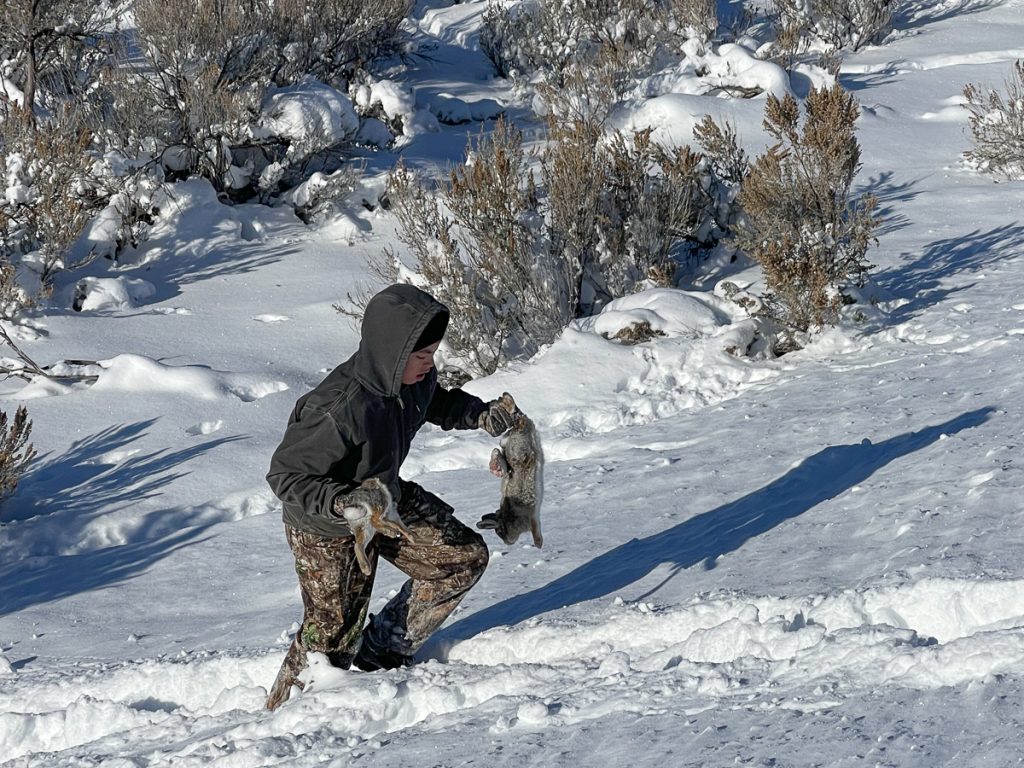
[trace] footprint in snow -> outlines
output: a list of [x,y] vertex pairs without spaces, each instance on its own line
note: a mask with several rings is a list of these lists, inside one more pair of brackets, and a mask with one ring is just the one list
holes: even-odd
[[987,472],[976,474],[968,478],[966,482],[967,486],[972,489],[975,489],[993,479],[996,475],[996,471]]
[[244,402],[253,402],[269,395],[288,390],[288,385],[283,382],[275,381],[263,381],[258,383],[232,385],[227,389],[230,393]]
[[191,436],[199,436],[212,434],[220,430],[224,424],[224,420],[212,420],[201,422],[190,427],[184,431]]

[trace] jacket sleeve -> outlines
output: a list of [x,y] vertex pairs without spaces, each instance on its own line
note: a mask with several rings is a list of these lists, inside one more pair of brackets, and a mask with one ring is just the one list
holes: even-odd
[[440,386],[436,386],[425,420],[446,430],[457,429],[475,429],[479,427],[479,416],[487,409],[487,405],[480,399],[461,390],[447,390]]
[[281,443],[272,456],[270,469],[266,478],[275,495],[285,503],[299,506],[309,514],[330,517],[331,504],[337,495],[350,491],[358,485],[354,480],[347,482],[336,472],[339,464],[354,466],[354,454],[359,451],[342,432],[333,417],[328,413],[306,409],[300,418],[295,418],[289,423]]

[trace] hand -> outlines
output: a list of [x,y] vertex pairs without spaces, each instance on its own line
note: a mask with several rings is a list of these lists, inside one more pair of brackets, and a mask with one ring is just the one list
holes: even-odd
[[487,402],[487,409],[480,415],[478,423],[479,428],[483,429],[493,436],[500,436],[515,426],[522,413],[510,394],[506,392],[500,398]]

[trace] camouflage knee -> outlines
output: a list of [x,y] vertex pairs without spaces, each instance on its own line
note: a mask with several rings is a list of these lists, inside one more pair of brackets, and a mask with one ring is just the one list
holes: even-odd
[[352,537],[334,538],[323,537],[288,528],[288,539],[295,558],[295,566],[303,602],[304,615],[297,639],[305,651],[324,653],[338,666],[347,666],[358,640],[367,612],[372,580],[364,576],[357,564]]
[[489,562],[489,550],[482,537],[474,531],[470,531],[473,535],[473,540],[469,543],[465,545],[467,570],[471,571],[475,575],[473,579],[473,583],[479,580],[486,568]]

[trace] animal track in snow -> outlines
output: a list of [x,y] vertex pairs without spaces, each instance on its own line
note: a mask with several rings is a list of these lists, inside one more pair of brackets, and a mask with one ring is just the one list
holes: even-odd
[[208,435],[218,431],[224,426],[224,420],[214,420],[201,422],[186,429],[186,433],[193,436]]
[[253,317],[252,319],[258,322],[269,324],[274,324],[291,321],[291,317],[285,315],[269,314],[261,314]]

